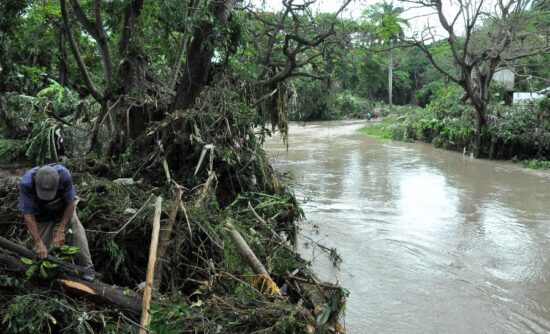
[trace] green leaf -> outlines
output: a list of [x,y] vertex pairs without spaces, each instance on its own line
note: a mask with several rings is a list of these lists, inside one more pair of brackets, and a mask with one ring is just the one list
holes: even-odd
[[330,307],[329,307],[326,305],[324,305],[323,310],[319,315],[316,320],[317,320],[318,324],[322,325],[326,323],[328,320],[330,316],[331,312]]
[[40,268],[40,274],[44,279],[48,278],[48,275],[44,267],[44,264],[42,263],[39,268]]
[[35,273],[38,268],[38,266],[36,265],[31,266],[28,270],[27,268],[27,271],[25,273],[25,274],[27,278],[31,278]]
[[76,246],[64,245],[60,247],[60,250],[62,254],[69,255],[77,254],[80,250],[80,248]]
[[34,264],[34,261],[31,259],[25,257],[21,257],[21,262],[25,264],[25,265],[29,265],[29,266]]
[[43,263],[42,263],[45,268],[50,269],[56,268],[60,267],[56,264],[49,261],[43,261]]

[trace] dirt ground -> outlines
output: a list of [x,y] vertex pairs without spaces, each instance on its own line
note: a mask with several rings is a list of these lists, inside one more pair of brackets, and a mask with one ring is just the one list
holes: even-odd
[[0,187],[3,187],[17,183],[18,181],[24,174],[28,168],[24,166],[18,165],[12,165],[10,166],[4,166],[0,167]]

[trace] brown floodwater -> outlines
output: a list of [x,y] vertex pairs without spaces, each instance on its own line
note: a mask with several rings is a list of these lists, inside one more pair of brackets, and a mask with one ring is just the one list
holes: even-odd
[[[535,171],[522,168],[521,164],[473,159],[459,153],[436,149],[426,144],[383,141],[356,132],[364,122],[324,122],[310,123],[305,126],[291,125],[288,152],[278,138],[269,139],[266,146],[276,168],[291,175],[296,193],[303,205],[307,220],[302,225],[300,252],[312,261],[322,279],[340,283],[350,291],[345,321],[348,333],[550,333],[550,171]],[[337,249],[343,260],[338,270],[325,253],[313,246],[315,242]]]

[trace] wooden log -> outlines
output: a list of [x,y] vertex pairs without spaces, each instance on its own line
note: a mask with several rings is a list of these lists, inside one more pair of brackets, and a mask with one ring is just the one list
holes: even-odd
[[2,266],[0,270],[1,271],[7,270],[15,272],[25,272],[27,268],[27,266],[22,263],[20,259],[16,257],[5,252],[5,250],[1,249],[0,250],[0,262]]
[[[72,275],[76,272],[76,273],[81,274],[92,274],[97,277],[99,277],[102,275],[91,269],[76,265],[60,259],[49,254],[46,259],[47,260],[60,266],[62,271],[67,274]],[[17,254],[18,256],[32,259],[35,258],[35,252],[13,242],[5,238],[0,237],[0,248],[2,248]]]
[[230,239],[232,240],[240,254],[244,256],[256,274],[260,274],[264,275],[269,276],[268,272],[244,239],[240,233],[235,228],[231,228],[229,232]]
[[244,256],[247,260],[249,264],[257,275],[256,279],[258,279],[259,291],[266,293],[275,294],[279,295],[280,291],[277,285],[273,280],[261,262],[249,246],[240,233],[235,228],[231,228],[229,232],[230,239],[232,240],[240,254]]
[[146,275],[146,283],[142,303],[141,317],[139,334],[147,334],[145,329],[149,322],[149,309],[153,284],[155,265],[157,254],[159,236],[161,212],[162,197],[158,196],[156,201],[152,235],[149,256],[148,265]]
[[[141,302],[141,296],[130,290],[125,289],[121,287],[112,286],[101,282],[97,280],[90,282],[84,281],[73,277],[66,276],[53,280],[53,285],[70,292],[85,297],[91,301],[103,305],[107,305],[111,308],[129,312],[139,315]],[[28,267],[22,264],[18,254],[14,255],[13,252],[8,251],[4,248],[0,248],[0,264],[5,268],[12,271],[24,274]]]
[[109,285],[96,280],[92,282],[85,281],[77,278],[60,278],[55,281],[65,289],[73,293],[81,295],[99,304],[113,306],[119,310],[128,311],[138,315],[141,310],[140,305],[142,301],[142,297],[131,290]]

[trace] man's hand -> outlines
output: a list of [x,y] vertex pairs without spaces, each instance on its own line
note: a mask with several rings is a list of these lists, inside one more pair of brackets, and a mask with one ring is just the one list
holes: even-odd
[[65,240],[65,231],[61,229],[58,229],[55,234],[54,237],[53,242],[53,246],[56,248],[58,248],[64,244]]
[[43,259],[47,258],[48,252],[47,248],[46,247],[42,241],[35,243],[35,249],[36,255],[38,259]]

